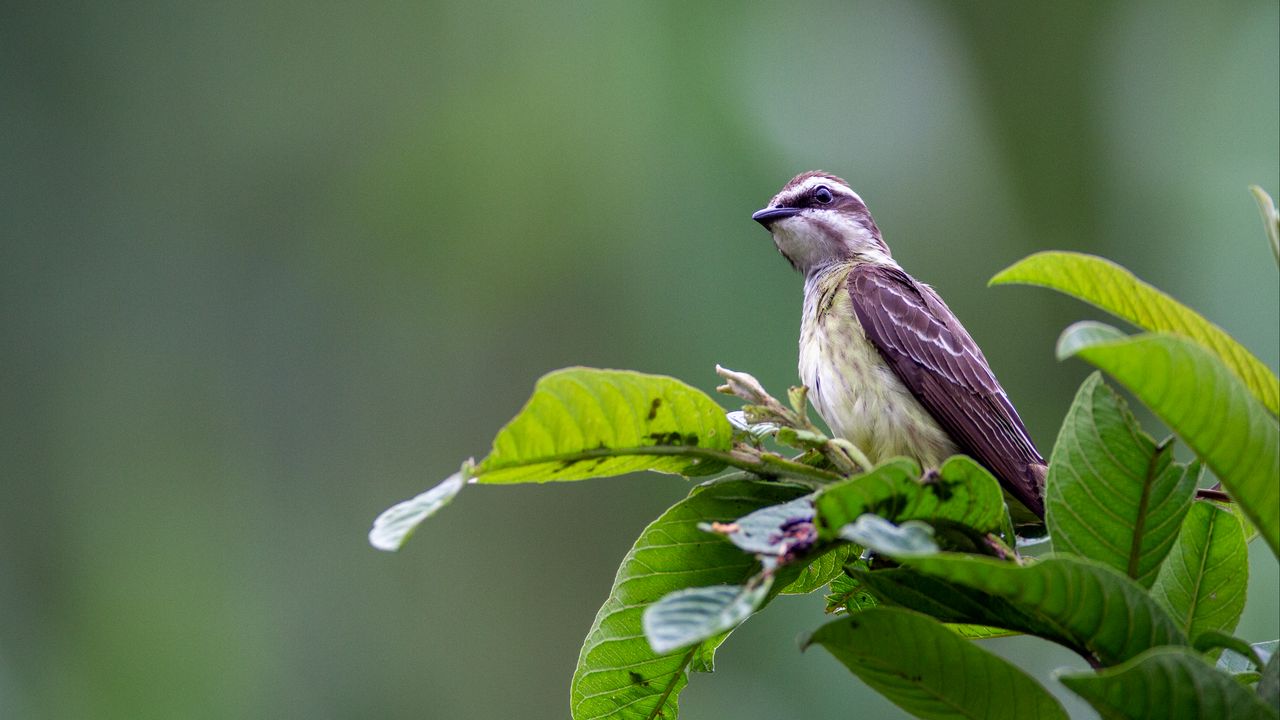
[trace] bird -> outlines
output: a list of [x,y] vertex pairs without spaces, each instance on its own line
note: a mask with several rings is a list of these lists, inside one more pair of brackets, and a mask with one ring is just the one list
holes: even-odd
[[934,289],[910,276],[894,259],[863,199],[840,177],[820,170],[795,175],[752,219],[769,231],[781,255],[805,277],[799,350],[799,374],[818,413],[836,436],[855,444],[873,463],[902,455],[914,459],[925,469],[936,468],[950,455],[966,454],[988,469],[1017,504],[1009,503],[1016,523],[1034,525],[1043,520],[1046,463],[978,345]]

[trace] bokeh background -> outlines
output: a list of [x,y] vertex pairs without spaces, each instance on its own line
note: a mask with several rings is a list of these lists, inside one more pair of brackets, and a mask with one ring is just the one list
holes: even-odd
[[[573,363],[668,373],[711,391],[714,363],[752,372],[778,391],[794,381],[800,282],[750,217],[794,172],[820,167],[846,176],[869,202],[900,263],[942,292],[979,341],[1046,453],[1085,366],[1052,359],[1056,334],[1091,310],[1044,290],[984,286],[993,273],[1032,251],[1055,248],[1104,253],[1204,312],[1277,367],[1278,279],[1247,184],[1280,190],[1280,21],[1277,2],[891,3],[481,2],[460,3],[6,3],[0,10],[0,467],[0,718],[564,718],[576,652],[621,558],[646,522],[688,491],[685,480],[653,475],[560,485],[473,489],[424,527],[400,555],[372,551],[364,537],[375,514],[479,457],[543,372]],[[697,675],[682,699],[683,717],[902,717],[821,651],[797,652],[796,637],[824,622],[817,597],[781,599],[723,646],[715,675]],[[1279,636],[1276,562],[1258,542],[1242,634],[1257,641]],[[1017,638],[992,645],[1041,677],[1081,662],[1049,644]]]

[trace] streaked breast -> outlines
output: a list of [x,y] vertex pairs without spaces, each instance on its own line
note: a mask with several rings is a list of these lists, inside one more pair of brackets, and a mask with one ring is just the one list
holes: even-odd
[[852,307],[845,283],[851,264],[843,264],[816,273],[807,279],[799,348],[799,373],[817,410],[834,434],[856,444],[874,463],[899,455],[915,458],[924,467],[936,467],[943,459],[956,452],[955,444],[910,392],[866,337]]

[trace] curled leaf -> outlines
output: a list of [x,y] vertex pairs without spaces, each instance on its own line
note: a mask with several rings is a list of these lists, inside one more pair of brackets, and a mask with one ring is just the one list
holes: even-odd
[[654,653],[665,654],[713,638],[738,626],[755,612],[768,595],[772,581],[770,577],[765,576],[747,585],[725,585],[682,589],[667,595],[646,609],[643,615],[644,633]]
[[895,558],[917,557],[936,553],[940,550],[934,539],[934,530],[929,524],[919,521],[909,521],[897,525],[877,515],[868,513],[860,516],[853,522],[841,528],[838,535],[842,539],[855,543],[875,552]]
[[382,512],[375,520],[369,535],[369,541],[374,548],[386,551],[398,551],[420,523],[450,502],[464,486],[465,482],[463,472],[456,473],[429,490],[414,497],[399,503]]
[[1264,223],[1264,230],[1278,265],[1280,265],[1280,215],[1271,197],[1260,187],[1252,184],[1249,188],[1257,203]]
[[1280,391],[1276,377],[1259,359],[1222,329],[1188,307],[1138,278],[1122,266],[1100,257],[1079,253],[1050,251],[1034,254],[993,276],[991,284],[1028,284],[1054,289],[1096,306],[1145,330],[1170,333],[1190,339],[1212,353],[1249,388],[1273,415],[1280,412]]

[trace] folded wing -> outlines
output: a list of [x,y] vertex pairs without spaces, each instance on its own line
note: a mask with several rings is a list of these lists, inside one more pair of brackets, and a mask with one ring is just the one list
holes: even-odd
[[941,298],[928,286],[916,281],[898,267],[861,263],[850,272],[847,282],[855,312],[867,336],[905,385],[965,452],[993,472],[1006,490],[1040,518],[1044,516],[1043,493],[1044,460],[1035,447],[1025,427],[979,348]]

